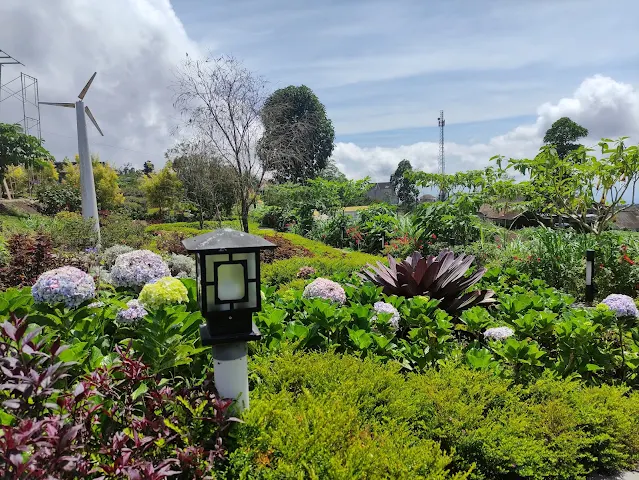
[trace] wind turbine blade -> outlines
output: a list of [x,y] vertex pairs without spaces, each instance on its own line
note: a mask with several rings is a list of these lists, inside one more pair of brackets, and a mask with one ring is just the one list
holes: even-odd
[[98,131],[103,137],[104,135],[97,122],[95,118],[91,112],[88,106],[85,106],[85,111],[88,116]]
[[49,105],[66,107],[71,108],[75,108],[75,104],[73,103],[52,102],[51,102],[37,102],[40,104]]
[[83,100],[88,90],[92,83],[92,82],[97,74],[97,72],[94,72],[94,73],[89,80],[79,95],[79,99],[82,100]]

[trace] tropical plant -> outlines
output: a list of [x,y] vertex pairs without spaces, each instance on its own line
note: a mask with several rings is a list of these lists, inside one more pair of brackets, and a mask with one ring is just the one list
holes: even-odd
[[473,256],[461,254],[457,258],[453,252],[445,250],[437,256],[423,257],[419,252],[415,252],[399,264],[392,256],[388,255],[389,267],[385,266],[380,262],[375,266],[369,264],[360,277],[382,287],[385,294],[402,296],[409,298],[416,296],[427,296],[431,298],[440,300],[439,307],[450,313],[457,312],[478,305],[489,305],[495,302],[493,290],[478,290],[466,292],[468,288],[477,283],[487,270],[482,268],[468,275],[467,274],[474,260]]

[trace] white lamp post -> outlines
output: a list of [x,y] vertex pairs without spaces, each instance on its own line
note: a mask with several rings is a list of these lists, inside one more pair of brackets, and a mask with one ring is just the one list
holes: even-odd
[[594,250],[586,250],[586,283],[585,296],[586,302],[591,303],[594,299],[594,295],[595,291],[593,279],[595,270],[594,269],[594,258],[595,254]]
[[261,237],[225,228],[184,240],[183,245],[191,253],[195,253],[198,302],[206,323],[200,327],[202,345],[212,345],[215,364],[214,375],[216,387],[222,397],[236,399],[240,411],[249,407],[249,398],[247,360],[247,342],[261,338],[260,332],[252,321],[252,314],[261,309],[260,268],[260,251],[266,249],[275,249],[275,245]]

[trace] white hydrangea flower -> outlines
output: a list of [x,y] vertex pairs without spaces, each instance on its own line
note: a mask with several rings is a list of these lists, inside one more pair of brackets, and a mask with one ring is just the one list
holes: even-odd
[[303,298],[323,298],[339,304],[344,304],[346,300],[346,295],[344,289],[337,283],[324,278],[317,278],[305,287],[303,294]]
[[136,250],[131,252],[123,254],[117,257],[110,273],[111,279],[111,284],[117,287],[141,287],[146,284],[157,280],[161,278],[170,276],[170,272],[169,268],[160,255],[154,253],[148,250]]
[[508,327],[493,327],[495,328],[490,328],[485,331],[483,335],[486,339],[499,340],[503,340],[508,338],[514,335],[514,331]]
[[[389,303],[379,301],[374,304],[373,308],[376,314],[392,314],[391,318],[389,319],[389,323],[395,332],[399,327],[400,315],[398,311],[394,306]],[[377,315],[374,315],[371,319],[372,323],[377,320]]]

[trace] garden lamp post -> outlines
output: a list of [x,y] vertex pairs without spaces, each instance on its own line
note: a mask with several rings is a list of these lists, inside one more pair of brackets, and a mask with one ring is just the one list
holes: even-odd
[[594,299],[594,293],[595,291],[593,279],[595,270],[594,269],[594,260],[595,254],[594,250],[586,250],[586,279],[585,296],[586,302],[591,303]]
[[213,356],[215,364],[214,377],[217,390],[222,397],[236,399],[240,411],[249,407],[249,398],[247,360],[247,342],[260,339],[260,332],[252,321],[252,314],[261,309],[260,268],[260,251],[266,249],[275,249],[275,245],[258,236],[226,228],[187,239],[182,242],[188,252],[195,254],[198,305],[206,323],[200,326],[200,333],[203,346],[213,346]]

